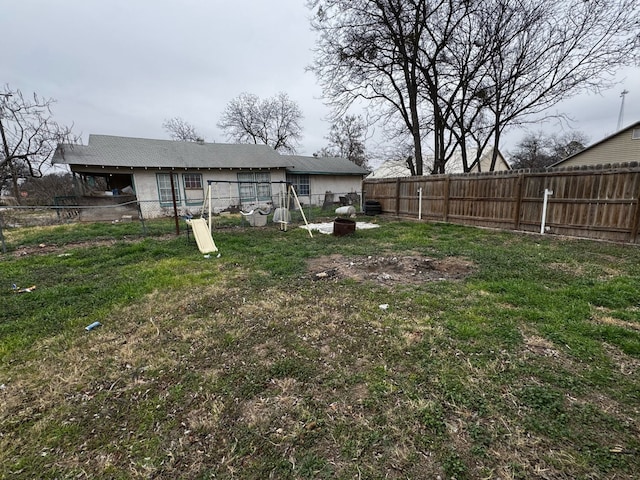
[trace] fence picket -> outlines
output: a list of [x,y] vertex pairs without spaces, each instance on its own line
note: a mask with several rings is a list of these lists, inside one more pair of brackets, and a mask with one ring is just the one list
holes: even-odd
[[363,184],[368,199],[380,201],[383,212],[404,216],[418,216],[418,189],[422,186],[422,215],[423,219],[533,232],[539,231],[542,212],[542,200],[545,188],[555,191],[549,199],[547,221],[551,233],[637,243],[640,226],[640,164],[635,163],[545,170],[527,170],[455,175],[439,175],[365,180]]

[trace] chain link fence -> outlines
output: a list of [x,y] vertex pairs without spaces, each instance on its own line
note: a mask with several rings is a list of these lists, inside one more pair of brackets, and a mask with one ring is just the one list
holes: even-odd
[[6,252],[5,240],[8,234],[17,230],[30,227],[40,227],[78,223],[92,223],[99,222],[128,225],[127,231],[132,234],[149,235],[161,235],[184,229],[186,219],[202,216],[208,220],[210,215],[213,228],[244,227],[260,227],[279,222],[273,219],[280,209],[287,209],[286,220],[294,226],[324,221],[334,218],[338,208],[350,205],[357,214],[362,211],[362,196],[360,192],[328,193],[322,195],[305,195],[297,196],[276,194],[268,198],[248,201],[235,197],[212,196],[196,203],[175,205],[160,203],[156,201],[137,201],[134,196],[125,196],[108,198],[90,197],[56,197],[54,205],[42,206],[0,206],[0,237],[2,252]]
[[[305,214],[314,215],[314,211],[330,212],[341,206],[353,206],[357,213],[362,210],[362,196],[360,192],[331,193],[308,195],[294,195],[290,193],[276,193],[266,197],[262,197],[249,200],[236,196],[220,195],[213,189],[210,197],[205,196],[195,200],[180,199],[175,206],[175,212],[179,216],[208,216],[210,212],[214,215],[225,215],[243,212],[247,213],[256,209],[263,211],[274,210],[280,208],[287,208],[292,212],[302,210]],[[172,203],[160,203],[156,201],[139,202],[142,217],[146,219],[169,217],[174,216],[174,207]]]

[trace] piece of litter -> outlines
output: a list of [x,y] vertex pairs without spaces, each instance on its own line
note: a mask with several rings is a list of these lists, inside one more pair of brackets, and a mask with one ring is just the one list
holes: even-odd
[[13,291],[16,293],[30,293],[37,288],[36,287],[35,285],[34,285],[30,287],[22,288],[17,288],[17,287],[14,283],[13,287]]
[[382,310],[387,310],[389,306],[389,304],[380,304],[379,307]]
[[220,258],[221,256],[221,255],[219,252],[216,257],[216,258]]
[[[323,234],[333,234],[333,222],[329,223],[313,223],[305,225],[299,227],[307,230],[316,230]],[[367,222],[356,222],[356,230],[368,229],[375,228],[379,228],[380,225]]]
[[103,325],[100,322],[96,321],[86,327],[85,326],[85,330],[89,331],[101,326]]
[[205,257],[203,258],[207,258],[208,259],[212,257],[208,254],[207,254],[203,256]]

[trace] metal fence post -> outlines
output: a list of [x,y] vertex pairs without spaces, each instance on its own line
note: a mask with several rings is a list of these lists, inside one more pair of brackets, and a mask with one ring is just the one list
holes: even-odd
[[6,247],[5,240],[3,232],[3,216],[0,212],[0,240],[2,248],[2,253],[6,253]]

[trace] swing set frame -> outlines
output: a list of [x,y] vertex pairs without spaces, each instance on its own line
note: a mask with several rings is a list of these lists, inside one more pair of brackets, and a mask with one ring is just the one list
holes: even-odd
[[281,218],[275,222],[279,224],[281,231],[287,231],[289,214],[288,216],[290,201],[293,196],[295,203],[301,214],[310,237],[313,238],[313,236],[306,217],[294,187],[290,182],[282,181],[273,181],[269,182],[251,181],[217,180],[207,180],[207,191],[203,203],[200,217],[204,217],[205,211],[207,212],[209,232],[212,233],[212,218],[213,214],[212,201],[212,184],[224,183],[229,184],[260,184],[281,185],[282,189],[280,197],[280,209],[285,210],[285,215],[281,215]]

